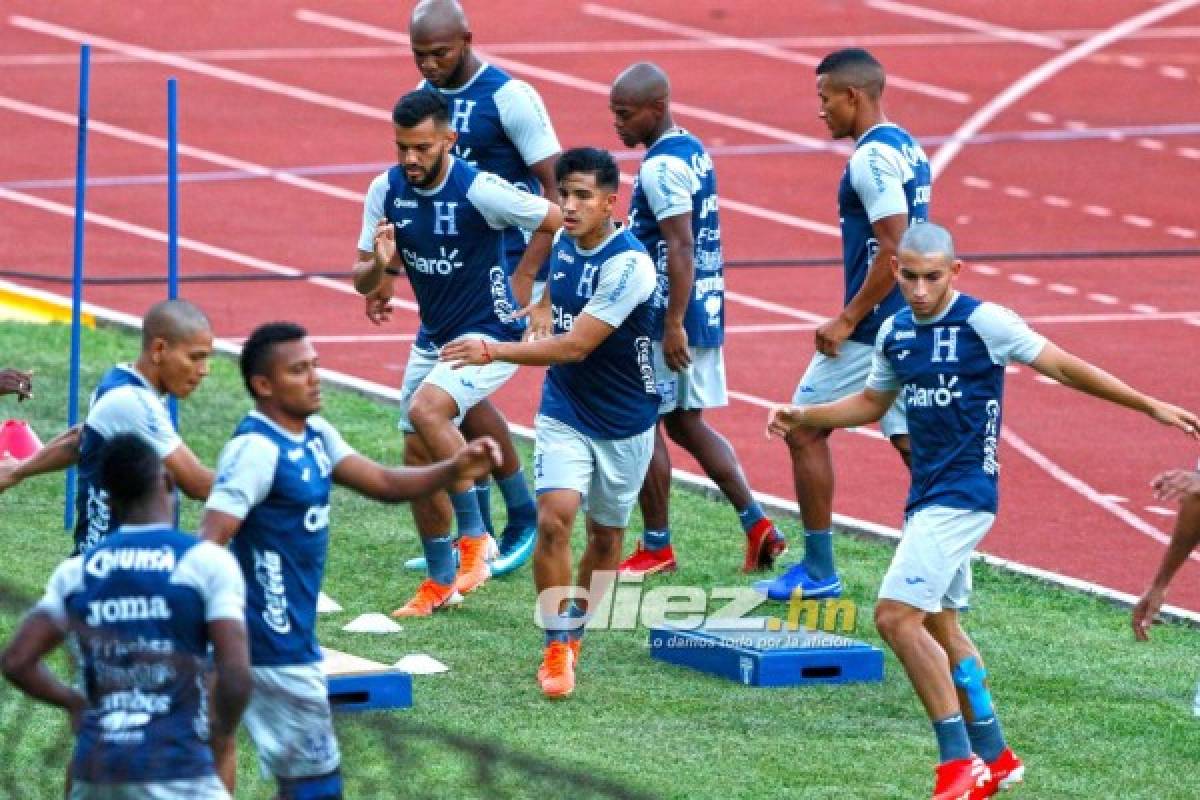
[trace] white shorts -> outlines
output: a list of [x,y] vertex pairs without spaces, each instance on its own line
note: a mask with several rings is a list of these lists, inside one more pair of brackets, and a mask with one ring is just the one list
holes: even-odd
[[656,385],[661,398],[659,412],[661,416],[676,410],[691,410],[720,407],[728,404],[725,369],[722,348],[688,347],[693,362],[682,372],[674,372],[667,367],[663,353],[662,342],[654,342],[652,348]]
[[252,667],[253,690],[243,718],[247,730],[257,750],[264,773],[279,778],[300,778],[326,775],[339,768],[340,754],[334,730],[326,678],[319,663],[308,665],[265,667]]
[[965,610],[968,606],[972,584],[970,558],[975,548],[991,528],[996,516],[989,512],[931,506],[919,510],[906,518],[901,540],[881,584],[878,598],[897,601],[930,613],[936,613],[946,609]]
[[98,784],[79,781],[73,781],[68,800],[230,800],[231,797],[215,774],[204,778],[187,779],[157,782],[111,784]]
[[[815,353],[791,400],[796,405],[810,405],[834,402],[864,389],[871,366],[874,350],[873,346],[850,340],[841,343],[838,357],[829,357],[819,352]],[[881,429],[888,438],[899,435],[906,435],[908,431],[903,402],[899,396],[880,422]]]
[[[421,349],[414,346],[410,351],[401,389],[399,429],[407,433],[415,432],[408,418],[408,408],[413,396],[422,384],[431,384],[444,390],[455,400],[459,411],[453,422],[458,426],[466,412],[501,387],[517,371],[517,365],[504,362],[494,362],[481,366],[469,366],[454,370],[449,364],[438,361],[438,351]],[[487,334],[469,333],[460,338],[475,338],[493,342],[495,338]]]
[[559,420],[538,414],[535,420],[534,476],[537,494],[562,488],[579,492],[585,500],[588,517],[601,526],[625,528],[638,497],[654,449],[654,428],[624,439],[604,440],[592,439]]

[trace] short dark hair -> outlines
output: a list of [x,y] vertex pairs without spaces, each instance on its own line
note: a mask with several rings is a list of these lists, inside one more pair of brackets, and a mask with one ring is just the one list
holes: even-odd
[[823,58],[814,70],[817,76],[836,74],[845,85],[866,90],[876,97],[883,92],[885,80],[885,73],[882,64],[867,50],[860,48],[845,48],[830,53]]
[[450,120],[447,102],[440,93],[428,88],[423,88],[408,93],[401,97],[393,108],[392,119],[395,124],[406,129],[414,128],[430,117],[439,125],[448,125]]
[[619,187],[620,173],[614,158],[607,150],[591,147],[578,147],[567,150],[560,155],[555,167],[556,181],[561,181],[573,173],[585,173],[594,175],[597,186],[615,192]]
[[252,377],[259,375],[267,375],[275,346],[282,343],[303,339],[309,334],[304,327],[292,322],[281,321],[263,324],[254,330],[244,343],[240,357],[239,363],[245,387],[252,397],[256,397],[251,381]]
[[122,512],[147,499],[156,490],[163,467],[159,455],[145,438],[135,433],[122,433],[114,436],[106,442],[101,452],[100,475],[100,485],[108,493],[110,503],[115,511]]

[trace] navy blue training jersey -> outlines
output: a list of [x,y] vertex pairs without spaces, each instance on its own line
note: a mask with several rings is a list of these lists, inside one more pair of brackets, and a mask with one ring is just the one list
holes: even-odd
[[329,501],[335,465],[352,452],[328,422],[319,417],[310,417],[302,435],[286,431],[256,411],[244,417],[219,459],[217,481],[205,508],[236,516],[243,522],[229,546],[247,582],[246,617],[252,663],[256,666],[281,666],[314,663],[321,659],[316,636],[316,606],[325,567],[329,538]]
[[466,333],[483,333],[505,341],[518,341],[525,326],[524,319],[513,319],[516,307],[504,261],[504,231],[511,226],[538,227],[545,217],[550,204],[543,198],[521,191],[497,176],[477,170],[459,159],[451,158],[447,174],[441,185],[425,190],[411,186],[398,165],[380,177],[386,182],[385,215],[394,225],[397,247],[418,303],[421,322],[431,342],[439,347]]
[[[931,173],[927,158],[919,144],[904,130],[888,122],[871,128],[858,141],[840,182],[838,192],[838,207],[841,227],[845,281],[844,304],[848,305],[861,289],[878,248],[872,227],[873,223],[890,216],[907,215],[908,225],[928,220],[931,195]],[[894,286],[887,296],[856,327],[849,339],[865,344],[873,344],[881,322],[904,307],[904,300],[898,288]]]
[[74,532],[75,554],[96,543],[120,522],[113,517],[106,493],[99,485],[99,470],[106,442],[119,433],[137,433],[149,442],[162,459],[181,444],[162,397],[153,389],[147,380],[130,365],[115,365],[104,374],[92,395],[88,413],[81,432],[78,478],[75,500],[76,518]]
[[215,774],[208,736],[206,673],[209,622],[220,618],[241,621],[244,611],[243,581],[227,551],[164,525],[121,526],[85,552],[63,563],[55,572],[38,607],[78,639],[84,692],[89,702],[78,733],[70,770],[73,780],[99,784],[137,783],[200,778]]
[[[694,242],[694,264],[693,287],[683,322],[691,347],[719,347],[724,341],[724,292],[723,259],[716,178],[711,158],[698,139],[683,129],[675,128],[668,131],[648,148],[634,185],[631,201],[629,227],[651,256],[657,269],[659,288],[656,302],[664,311],[668,302],[667,246],[660,227],[660,220],[689,213]],[[663,322],[660,318],[655,340],[663,339]]]
[[570,331],[581,313],[590,315],[612,326],[614,331],[580,362],[553,365],[546,374],[539,413],[560,421],[594,439],[618,439],[633,436],[651,428],[657,421],[660,399],[656,387],[650,346],[660,311],[654,303],[656,280],[652,264],[645,250],[631,233],[620,229],[594,250],[581,250],[573,238],[560,233],[550,254],[548,288],[553,314],[555,335]]
[[997,508],[998,446],[1000,433],[1005,367],[1010,361],[1032,363],[1046,343],[1044,338],[1030,330],[1018,316],[1001,307],[958,293],[942,315],[932,320],[919,320],[907,306],[882,324],[867,387],[879,391],[900,391],[905,403],[910,440],[912,481],[905,511],[910,513],[931,505],[995,513]]

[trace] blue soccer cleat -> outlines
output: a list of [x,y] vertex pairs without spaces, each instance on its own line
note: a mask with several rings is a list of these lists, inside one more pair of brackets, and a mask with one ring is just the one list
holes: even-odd
[[491,563],[491,575],[496,576],[503,575],[518,569],[528,561],[532,554],[536,544],[537,534],[537,525],[506,525],[499,543],[499,554]]
[[842,582],[836,572],[827,578],[818,580],[811,577],[802,563],[796,563],[781,575],[771,580],[758,581],[754,585],[755,590],[765,595],[771,600],[779,602],[788,602],[799,593],[800,599],[827,599],[841,597],[843,590]]

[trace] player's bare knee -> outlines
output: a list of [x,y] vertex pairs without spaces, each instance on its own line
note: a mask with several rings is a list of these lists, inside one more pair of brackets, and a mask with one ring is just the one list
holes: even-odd
[[420,437],[414,433],[410,433],[405,435],[404,458],[404,466],[419,466],[431,463],[431,461],[428,451]]
[[793,455],[798,455],[804,452],[809,448],[822,442],[829,436],[830,430],[820,429],[801,426],[792,429],[788,434],[785,440]]
[[874,613],[874,620],[877,631],[889,644],[904,636],[910,629],[921,624],[921,617],[913,613],[914,609],[898,602],[883,600],[876,605]]

